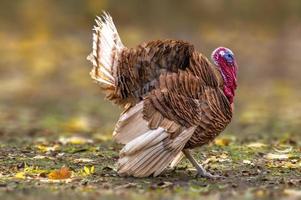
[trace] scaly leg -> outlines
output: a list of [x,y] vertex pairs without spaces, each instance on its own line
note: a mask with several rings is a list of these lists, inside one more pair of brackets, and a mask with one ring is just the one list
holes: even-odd
[[204,167],[195,160],[188,149],[183,149],[185,150],[182,150],[184,154],[187,158],[192,164],[196,169],[197,171],[197,175],[198,177],[211,178],[222,178],[222,176],[217,175],[213,175],[205,170]]

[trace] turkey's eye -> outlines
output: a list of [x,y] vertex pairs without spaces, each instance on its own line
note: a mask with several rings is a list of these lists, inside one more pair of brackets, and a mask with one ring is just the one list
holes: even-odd
[[229,53],[226,53],[224,56],[224,57],[227,61],[228,62],[232,63],[234,59],[233,55]]

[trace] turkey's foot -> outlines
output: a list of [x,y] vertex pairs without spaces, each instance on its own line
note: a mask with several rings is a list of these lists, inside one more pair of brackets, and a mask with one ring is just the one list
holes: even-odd
[[206,171],[203,167],[200,168],[202,168],[201,170],[197,169],[197,173],[196,177],[198,178],[202,178],[215,179],[220,179],[224,178],[224,176],[211,174],[211,173]]
[[187,158],[192,164],[196,169],[197,170],[197,174],[196,177],[201,177],[211,179],[225,178],[223,176],[217,175],[213,175],[205,170],[205,168],[196,161],[193,157],[188,149],[184,149],[183,152],[184,154]]

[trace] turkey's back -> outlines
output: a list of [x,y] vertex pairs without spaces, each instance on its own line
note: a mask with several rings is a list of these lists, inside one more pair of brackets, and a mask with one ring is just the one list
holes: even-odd
[[142,44],[135,48],[124,48],[119,57],[117,64],[115,77],[116,77],[115,81],[116,87],[115,93],[107,97],[111,100],[115,101],[115,103],[120,104],[131,103],[132,105],[137,103],[147,94],[158,86],[158,80],[161,74],[169,72],[178,72],[178,70],[184,70],[189,66],[191,57],[194,51],[194,46],[184,41],[174,40],[158,40]]

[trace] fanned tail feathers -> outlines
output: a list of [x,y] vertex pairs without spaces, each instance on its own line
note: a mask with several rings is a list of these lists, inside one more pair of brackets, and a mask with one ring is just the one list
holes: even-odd
[[107,12],[103,12],[103,14],[95,20],[97,24],[94,26],[93,41],[93,49],[91,54],[86,58],[93,63],[93,68],[90,73],[91,77],[104,88],[111,91],[115,89],[115,76],[118,57],[121,51],[124,47],[120,39],[116,28],[111,17]]

